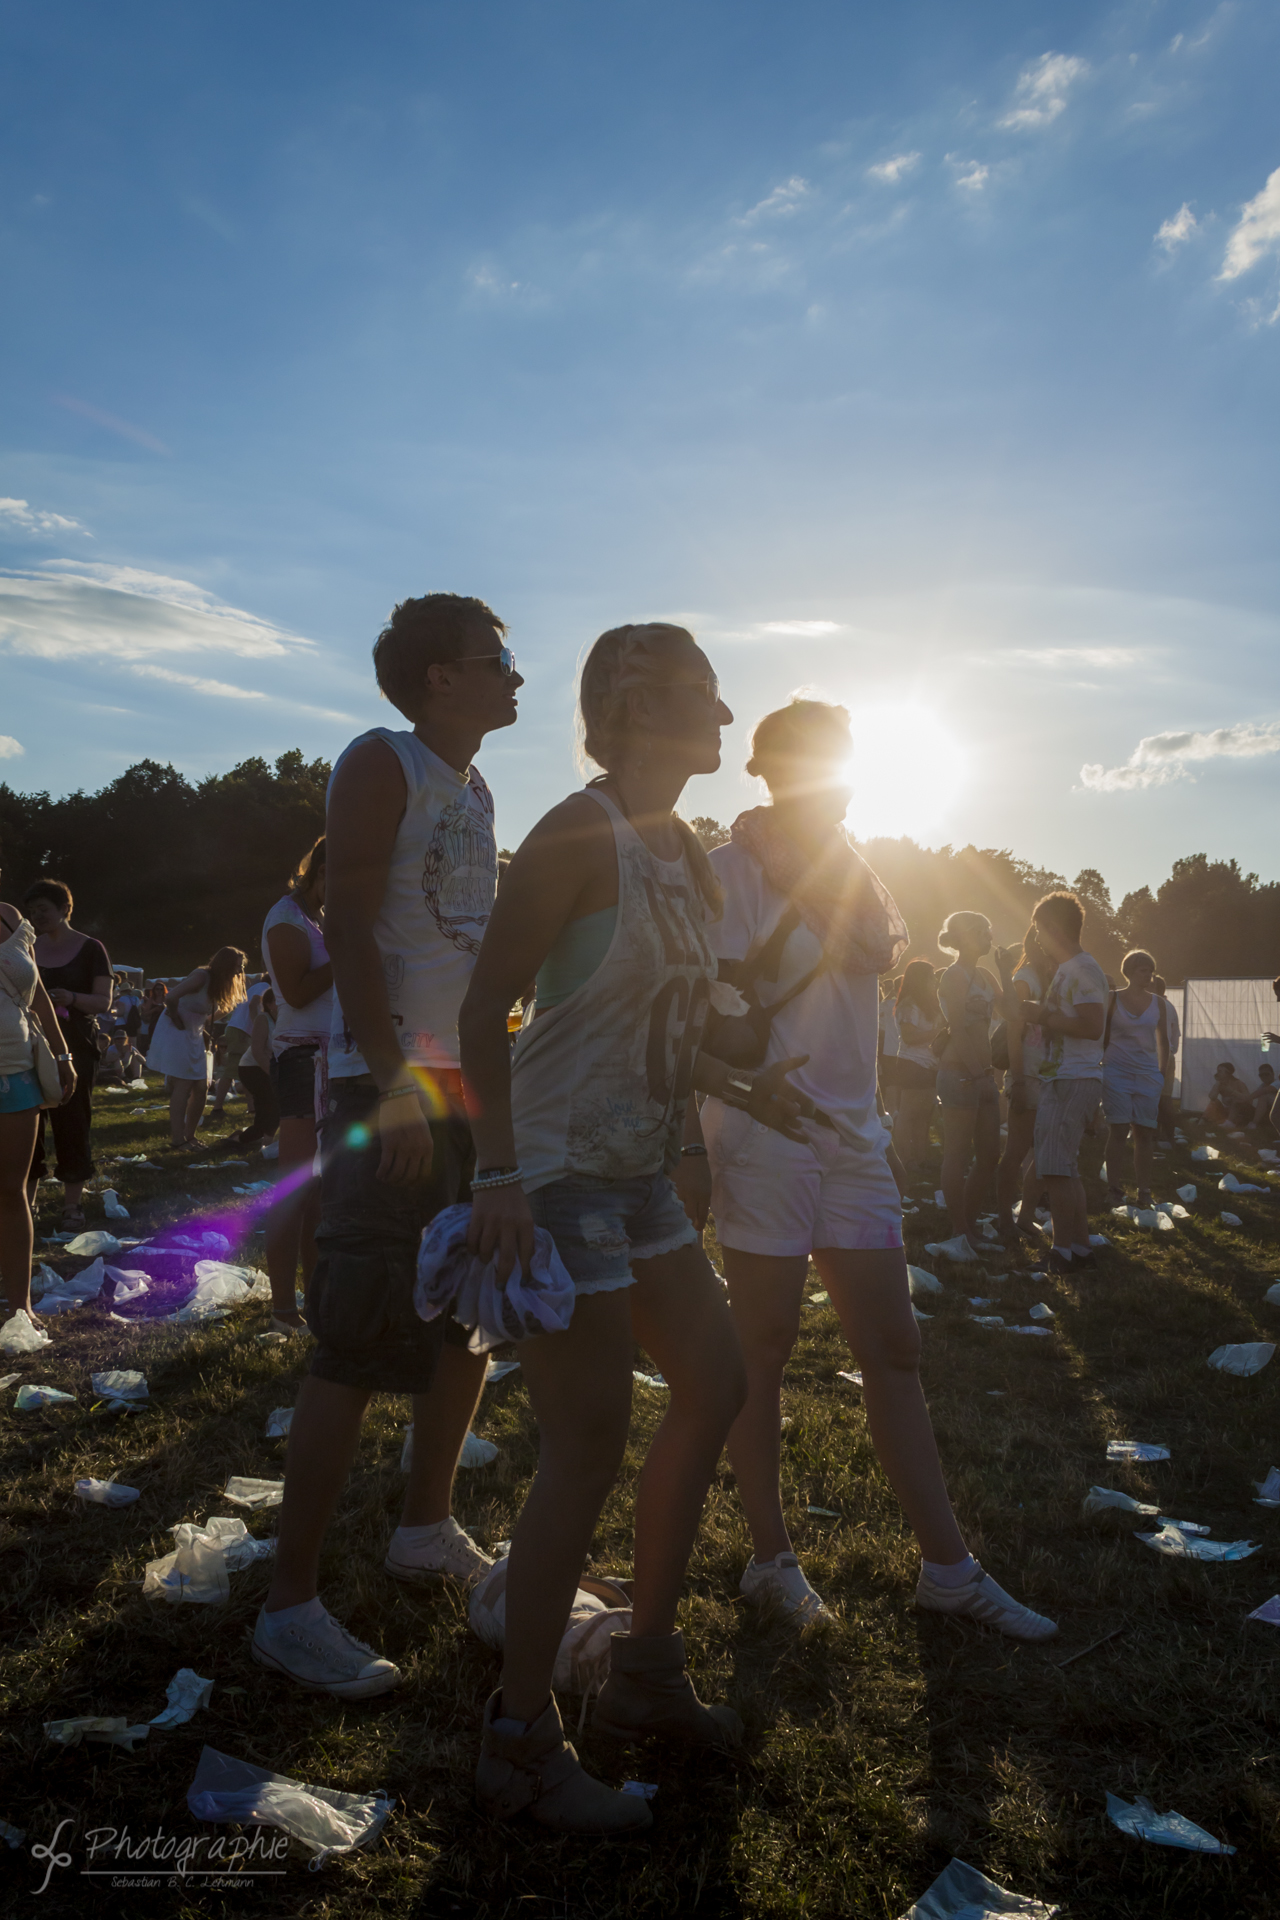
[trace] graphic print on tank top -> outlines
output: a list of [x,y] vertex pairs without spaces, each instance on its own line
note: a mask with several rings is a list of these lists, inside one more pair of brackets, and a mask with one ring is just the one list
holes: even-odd
[[426,851],[421,881],[426,905],[442,936],[462,952],[477,956],[493,903],[497,874],[494,829],[494,802],[485,782],[472,778],[467,795],[441,811]]

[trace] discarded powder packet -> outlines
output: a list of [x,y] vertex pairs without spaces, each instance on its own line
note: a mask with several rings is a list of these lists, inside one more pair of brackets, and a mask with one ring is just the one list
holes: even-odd
[[1130,1805],[1108,1792],[1106,1796],[1108,1816],[1121,1831],[1135,1838],[1157,1844],[1210,1854],[1235,1854],[1236,1848],[1219,1840],[1177,1812],[1158,1814],[1150,1802],[1141,1797]]
[[29,1410],[74,1403],[75,1395],[53,1387],[29,1383],[20,1387],[15,1397],[14,1405],[17,1410]]
[[637,1382],[656,1390],[664,1391],[668,1390],[668,1384],[661,1374],[648,1374],[638,1370],[633,1370],[633,1379]]
[[863,1384],[863,1376],[861,1370],[848,1371],[842,1370],[837,1373],[838,1378],[846,1381],[855,1386],[861,1388]]
[[168,1684],[166,1691],[168,1706],[150,1721],[150,1726],[171,1727],[187,1723],[196,1711],[208,1705],[214,1684],[213,1679],[204,1679],[189,1668],[181,1668]]
[[1249,1377],[1259,1372],[1269,1363],[1276,1350],[1274,1343],[1253,1342],[1224,1345],[1216,1349],[1209,1357],[1207,1364],[1216,1370],[1241,1377]]
[[1257,1493],[1255,1504],[1273,1508],[1280,1507],[1280,1468],[1272,1466],[1264,1480],[1254,1482]]
[[909,1264],[907,1270],[910,1291],[912,1295],[944,1292],[943,1284],[936,1276],[927,1270]]
[[109,1717],[81,1716],[43,1723],[45,1734],[53,1743],[68,1747],[77,1746],[84,1740],[119,1746],[131,1752],[136,1743],[147,1739],[150,1730],[146,1724],[130,1725],[124,1716]]
[[1171,1457],[1169,1448],[1159,1444],[1125,1440],[1115,1440],[1108,1443],[1106,1456],[1109,1461],[1132,1461],[1151,1462],[1168,1461]]
[[392,1803],[383,1791],[361,1796],[305,1783],[254,1766],[205,1745],[186,1801],[195,1818],[213,1822],[246,1822],[279,1827],[290,1836],[315,1850],[311,1865],[318,1868],[330,1854],[348,1852],[372,1840],[384,1825]]
[[1100,1511],[1115,1509],[1138,1514],[1140,1516],[1154,1518],[1158,1515],[1157,1507],[1140,1502],[1121,1491],[1092,1486],[1084,1499],[1082,1511],[1087,1516]]
[[75,1481],[73,1491],[76,1498],[87,1503],[98,1504],[115,1510],[132,1504],[140,1498],[140,1490],[112,1481],[104,1481],[93,1478],[82,1478]]
[[1245,1540],[1230,1542],[1217,1542],[1202,1538],[1190,1537],[1177,1526],[1162,1521],[1159,1532],[1152,1534],[1135,1533],[1134,1538],[1143,1544],[1166,1556],[1216,1562],[1234,1562],[1249,1557],[1258,1550],[1258,1544]]
[[1280,1625],[1280,1593],[1265,1602],[1247,1616],[1247,1620],[1255,1620],[1266,1623]]
[[485,1376],[485,1384],[495,1383],[519,1369],[521,1363],[517,1360],[496,1361],[490,1358],[487,1366]]
[[254,1509],[259,1509],[278,1505],[283,1499],[284,1481],[274,1481],[245,1476],[230,1476],[223,1493],[232,1503]]
[[277,1438],[288,1436],[294,1412],[294,1408],[278,1408],[273,1410],[269,1416],[265,1430],[265,1437]]
[[652,1801],[658,1792],[658,1785],[651,1783],[646,1783],[635,1780],[629,1780],[624,1782],[620,1790],[622,1793],[642,1798],[647,1801]]
[[918,1901],[902,1916],[902,1920],[1007,1920],[1052,1920],[1062,1909],[1000,1887],[977,1869],[954,1857]]

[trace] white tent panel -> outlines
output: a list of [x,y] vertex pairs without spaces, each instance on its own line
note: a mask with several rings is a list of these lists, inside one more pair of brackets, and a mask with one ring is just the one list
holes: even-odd
[[1267,1062],[1280,1069],[1280,1047],[1264,1051],[1262,1037],[1267,1028],[1280,1033],[1280,1012],[1269,979],[1190,979],[1185,983],[1180,1060],[1182,1106],[1191,1111],[1203,1111],[1217,1066],[1230,1059],[1240,1077],[1251,1089],[1258,1084],[1258,1067]]

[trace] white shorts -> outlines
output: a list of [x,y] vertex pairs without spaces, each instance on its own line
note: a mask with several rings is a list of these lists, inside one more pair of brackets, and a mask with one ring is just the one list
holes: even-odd
[[874,1250],[902,1248],[902,1203],[883,1148],[861,1155],[818,1128],[813,1143],[794,1142],[718,1101],[708,1101],[702,1112],[713,1180],[712,1210],[720,1243],[734,1250],[778,1257],[806,1257],[815,1249]]
[[1155,1129],[1158,1125],[1158,1109],[1163,1090],[1163,1078],[1143,1085],[1118,1083],[1103,1076],[1103,1104],[1105,1116],[1110,1125],[1135,1124],[1146,1129]]

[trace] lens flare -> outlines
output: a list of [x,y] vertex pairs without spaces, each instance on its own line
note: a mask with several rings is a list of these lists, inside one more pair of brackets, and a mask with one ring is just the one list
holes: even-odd
[[854,750],[847,769],[852,796],[845,821],[856,839],[907,836],[917,840],[945,827],[968,778],[968,754],[931,709],[912,701],[861,707],[850,698]]

